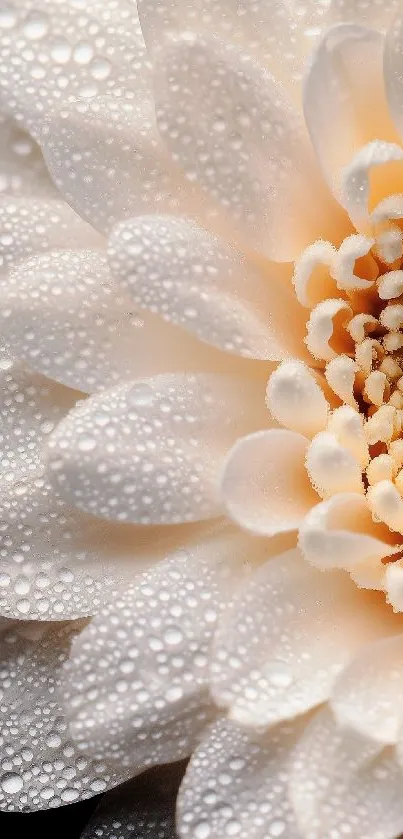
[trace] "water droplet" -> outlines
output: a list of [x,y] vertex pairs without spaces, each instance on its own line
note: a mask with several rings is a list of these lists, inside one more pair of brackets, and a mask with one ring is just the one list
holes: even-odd
[[199,821],[194,827],[194,836],[198,839],[207,839],[211,832],[209,824],[205,821]]
[[127,395],[127,400],[130,405],[137,407],[151,405],[153,403],[155,396],[153,389],[150,385],[144,383],[140,383],[133,386],[130,390]]
[[22,778],[18,775],[14,773],[7,773],[2,777],[0,782],[2,788],[6,793],[11,794],[16,794],[22,790],[23,786],[23,782]]

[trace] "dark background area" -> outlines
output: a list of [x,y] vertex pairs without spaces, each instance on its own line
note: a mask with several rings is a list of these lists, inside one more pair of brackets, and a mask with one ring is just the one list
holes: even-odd
[[86,801],[51,810],[28,814],[10,813],[0,812],[0,835],[6,839],[13,839],[13,833],[17,837],[23,839],[30,837],[41,839],[65,839],[79,839],[94,810],[98,805],[103,796],[97,796]]

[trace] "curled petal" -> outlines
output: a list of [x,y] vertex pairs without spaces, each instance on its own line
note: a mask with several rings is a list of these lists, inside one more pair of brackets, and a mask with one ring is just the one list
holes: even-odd
[[297,529],[307,511],[318,499],[310,485],[305,471],[305,462],[308,440],[300,434],[285,430],[272,429],[255,433],[239,440],[230,452],[224,465],[221,478],[221,493],[228,513],[240,526],[260,535],[272,536],[278,533],[287,532]]
[[329,412],[329,406],[324,394],[313,373],[303,363],[296,361],[282,362],[270,377],[267,387],[267,403],[272,416],[282,425],[309,438],[325,428],[327,423]]
[[343,446],[334,435],[328,432],[321,432],[313,440],[308,449],[306,459],[307,470],[313,486],[322,497],[326,498],[340,492],[364,493],[364,489],[362,481],[362,469],[351,451]]
[[350,571],[362,563],[379,566],[383,558],[390,556],[399,551],[399,545],[393,544],[388,530],[384,526],[374,523],[365,498],[360,495],[346,492],[333,497],[315,506],[309,511],[300,528],[299,535],[299,545],[306,559],[318,568],[343,568]]
[[403,189],[403,150],[399,145],[379,140],[374,140],[360,150],[342,172],[340,189],[341,195],[341,202],[348,212],[351,219],[358,229],[365,228],[369,225],[371,213],[381,200],[392,193],[400,193]]
[[306,346],[315,358],[328,361],[334,358],[349,346],[349,337],[343,328],[352,316],[352,309],[344,299],[328,299],[318,304],[312,311],[307,326]]
[[293,280],[296,295],[299,302],[305,307],[312,308],[328,297],[334,297],[337,292],[337,285],[330,272],[337,250],[331,243],[319,240],[307,248],[296,262]]

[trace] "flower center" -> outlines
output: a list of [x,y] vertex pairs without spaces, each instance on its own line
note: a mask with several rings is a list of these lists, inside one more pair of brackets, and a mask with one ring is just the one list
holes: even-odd
[[[311,308],[305,343],[313,359],[313,364],[331,407],[327,428],[312,441],[307,461],[307,468],[312,483],[323,499],[341,491],[366,493],[374,517],[382,520],[393,530],[403,531],[403,236],[400,226],[389,221],[379,226],[372,238],[362,234],[350,235],[337,250],[329,242],[319,241],[306,250],[296,265],[294,279],[296,294],[302,304]],[[338,469],[338,474],[330,478],[332,467]]]

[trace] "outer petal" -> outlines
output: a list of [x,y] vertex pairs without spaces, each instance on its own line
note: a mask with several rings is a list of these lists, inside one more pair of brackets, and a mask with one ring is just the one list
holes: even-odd
[[[16,265],[4,281],[1,292],[0,327],[11,352],[25,359],[33,368],[69,386],[90,392],[144,375],[179,369],[216,370],[229,369],[225,359],[219,352],[206,347],[198,341],[175,327],[165,323],[158,317],[136,309],[128,296],[117,287],[109,271],[105,254],[99,251],[65,249],[46,252]],[[60,242],[63,232],[62,228],[58,235]],[[83,236],[87,228],[83,224]]]
[[75,741],[82,750],[137,773],[152,765],[181,759],[190,753],[203,727],[217,715],[208,693],[208,657],[219,612],[231,595],[231,588],[241,575],[246,542],[238,534],[214,529],[192,547],[181,551],[146,574],[137,586],[129,585],[115,595],[77,639],[64,675],[63,696]]
[[264,736],[254,737],[252,733],[229,720],[220,720],[211,727],[192,757],[179,792],[177,813],[178,831],[181,839],[198,839],[203,835],[212,839],[220,839],[224,836],[237,836],[241,839],[259,839],[284,835],[289,839],[299,839],[300,835],[287,793],[288,763],[291,750],[304,723],[300,721],[290,725],[277,727]]
[[363,146],[373,140],[378,139],[397,142],[396,131],[391,121],[385,96],[383,77],[383,57],[384,37],[378,32],[349,24],[342,24],[328,30],[321,41],[313,57],[304,85],[304,113],[313,143],[330,187],[337,192],[339,172]]
[[223,468],[221,479],[221,492],[228,513],[239,525],[259,534],[268,536],[297,529],[303,518],[313,504],[317,503],[318,497],[311,487],[305,470],[305,458],[309,441],[300,434],[281,429],[271,429],[252,434],[238,441],[230,452]]
[[184,770],[183,762],[154,770],[104,795],[81,835],[81,839],[148,839],[176,839],[175,818],[175,809],[177,792]]
[[0,193],[17,196],[34,194],[38,198],[57,198],[56,188],[52,182],[44,162],[40,150],[32,138],[11,119],[1,114],[0,119]]
[[212,693],[218,705],[229,708],[230,717],[245,725],[267,726],[303,713],[329,697],[336,676],[362,646],[374,639],[393,633],[394,617],[389,608],[372,594],[359,590],[346,574],[334,571],[323,574],[305,563],[298,549],[272,559],[256,571],[221,618],[215,640],[212,670]]
[[343,568],[351,571],[363,563],[378,567],[383,559],[400,550],[387,527],[373,521],[366,498],[354,493],[340,493],[310,509],[301,526],[299,534],[299,545],[306,559],[317,567],[326,570],[330,568]]
[[290,785],[290,793],[301,832],[305,839],[321,839],[325,836],[348,836],[354,839],[394,839],[403,831],[403,805],[401,793],[401,768],[392,749],[384,749],[373,741],[338,725],[330,711],[325,709],[316,716],[307,730],[294,754]]
[[403,15],[401,9],[400,4],[396,4],[399,11],[393,20],[387,33],[385,44],[384,57],[384,70],[386,93],[391,114],[397,128],[401,136],[403,129],[403,119],[402,96],[403,82],[402,73],[401,56],[403,44]]
[[96,613],[110,595],[112,589],[124,578],[131,581],[146,569],[159,561],[190,537],[189,528],[156,529],[114,524],[94,518],[66,505],[44,480],[37,477],[19,481],[11,487],[2,485],[0,507],[0,614],[21,619],[60,620],[71,619]]
[[216,476],[225,454],[237,438],[250,429],[263,426],[266,416],[262,383],[227,376],[205,375],[168,374],[126,384],[93,396],[68,415],[52,436],[49,446],[49,463],[54,483],[66,499],[85,511],[107,518],[144,524],[157,523],[175,523],[213,517],[223,512],[216,484]]
[[28,475],[36,475],[42,472],[42,448],[49,435],[81,394],[59,385],[40,375],[35,374],[18,362],[14,362],[3,353],[0,357],[0,483],[13,484]]
[[0,805],[2,810],[19,811],[32,811],[64,805],[82,798],[88,798],[124,780],[127,776],[123,770],[109,770],[98,761],[91,761],[79,753],[69,737],[67,725],[55,695],[59,682],[59,668],[68,655],[71,639],[81,626],[76,623],[57,627],[8,621],[2,624],[1,639],[2,683],[3,691],[0,713],[1,724],[0,739],[2,754],[0,785]]
[[[403,633],[394,637],[381,640],[365,647],[338,679],[332,691],[331,707],[339,723],[344,726],[349,726],[366,737],[383,744],[393,744],[397,742],[403,721],[402,703],[401,699],[403,688]],[[403,631],[403,618],[395,615],[396,632]]]
[[[312,239],[332,234],[337,239],[345,233],[338,208],[332,202],[318,176],[302,122],[270,74],[248,56],[232,45],[187,33],[167,41],[158,57],[155,68],[155,83],[158,125],[175,161],[181,165],[190,181],[197,182],[206,193],[218,203],[248,248],[253,248],[278,261],[293,260]],[[315,198],[313,202],[306,201],[307,189]]]
[[122,94],[122,90],[136,91],[138,95],[149,91],[149,73],[145,48],[138,21],[135,4],[122,0],[117,4],[111,0],[89,0],[80,5],[62,0],[18,0],[17,4],[4,10],[5,25],[0,42],[0,55],[2,70],[0,77],[0,98],[7,107],[35,133],[39,134],[45,118],[63,101],[67,102],[76,98],[87,99],[103,94]]
[[71,249],[94,247],[99,248],[102,244],[102,237],[88,225],[65,203],[52,199],[43,199],[35,197],[16,196],[11,199],[9,195],[0,196],[0,221],[2,232],[0,243],[0,268],[9,270],[13,265],[38,253],[56,248]]
[[182,173],[174,165],[160,139],[155,123],[154,105],[151,101],[130,98],[98,97],[91,101],[77,100],[57,111],[43,129],[41,135],[41,145],[46,162],[58,188],[68,202],[99,231],[108,232],[115,223],[125,218],[144,213],[162,212],[187,214],[200,210],[200,199],[192,198],[192,190],[183,183]]
[[121,282],[138,305],[160,315],[165,319],[181,326],[208,343],[234,353],[252,358],[276,360],[288,357],[306,355],[304,343],[305,321],[303,310],[296,301],[289,278],[289,270],[273,264],[260,270],[239,251],[186,220],[160,216],[145,216],[127,221],[114,229],[109,244],[109,261],[113,275]]

